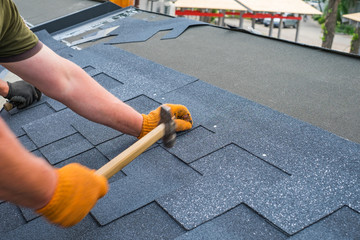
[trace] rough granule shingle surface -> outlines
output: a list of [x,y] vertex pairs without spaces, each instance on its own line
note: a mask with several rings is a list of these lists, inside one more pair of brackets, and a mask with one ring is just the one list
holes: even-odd
[[[90,75],[113,94],[140,112],[147,113],[164,103],[172,102],[186,105],[192,114],[194,125],[193,129],[179,134],[174,148],[166,149],[158,142],[110,179],[110,191],[81,223],[70,229],[62,229],[51,225],[28,209],[20,208],[5,202],[0,202],[0,239],[9,239],[180,239],[358,239],[360,224],[360,146],[323,130],[213,86],[193,77],[165,67],[110,45],[97,44],[80,51],[69,48],[53,39],[43,31],[37,34],[44,43],[49,43],[54,50],[78,64]],[[57,168],[73,162],[78,162],[96,170],[134,143],[136,139],[91,122],[79,116],[60,103],[45,96],[39,102],[25,110],[2,111],[1,115],[29,151],[46,159]],[[114,24],[131,23],[134,28],[144,22],[129,18],[117,20]],[[175,23],[182,25],[173,18],[164,29],[172,29]],[[132,31],[133,36],[142,37],[144,32]]]
[[[93,41],[99,39],[109,36],[115,36],[115,38],[106,41],[106,44],[114,44],[134,42],[141,42],[147,40],[160,31],[171,30],[170,32],[165,35],[162,39],[169,39],[176,38],[182,34],[188,27],[192,26],[207,25],[207,23],[197,21],[184,18],[175,18],[158,21],[147,21],[138,19],[128,18],[123,18],[106,25],[106,27],[101,30],[96,34],[91,34],[83,37],[83,39],[76,41],[77,43],[82,42]],[[103,32],[109,29],[112,31],[107,34]],[[111,28],[116,27],[113,31]]]

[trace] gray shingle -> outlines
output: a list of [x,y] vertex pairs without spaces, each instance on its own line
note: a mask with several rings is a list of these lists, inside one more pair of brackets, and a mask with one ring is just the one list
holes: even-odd
[[97,145],[103,142],[119,136],[123,134],[122,133],[109,127],[93,122],[90,121],[86,119],[82,118],[71,125],[76,129],[76,130],[90,142],[94,145]]
[[73,227],[64,229],[54,225],[49,224],[44,218],[38,218],[29,222],[29,223],[20,226],[14,230],[9,232],[5,234],[0,235],[0,239],[27,239],[32,240],[63,239],[76,239],[80,236],[86,233],[90,230],[94,230],[98,228],[98,226],[94,220],[89,215],[83,219],[80,223]]
[[143,95],[136,97],[125,102],[132,107],[140,113],[148,114],[150,111],[154,110],[160,106],[158,102],[156,101],[155,101],[147,96]]
[[39,217],[39,215],[31,209],[22,207],[20,207],[21,212],[26,221],[28,222],[35,219],[35,218]]
[[111,77],[104,73],[99,73],[93,76],[92,76],[96,81],[106,89],[109,90],[116,87],[119,87],[120,83],[121,85],[122,83]]
[[110,160],[117,156],[118,155],[129,147],[138,140],[134,137],[127,135],[122,135],[118,137],[98,145],[98,146],[95,147],[105,156]]
[[70,124],[80,117],[70,110],[66,109],[61,111],[60,111],[35,121],[33,121],[23,126],[23,128],[32,141],[39,147],[41,147],[58,140],[71,135],[77,131],[73,128]]
[[177,137],[175,146],[167,150],[175,155],[185,162],[190,163],[198,159],[215,151],[228,144],[227,140],[219,138],[219,136],[200,126],[200,127],[193,129],[185,134],[181,135],[182,136]]
[[[55,167],[60,168],[68,164],[73,163],[78,163],[91,169],[95,169],[96,170],[100,168],[107,163],[108,163],[108,159],[103,155],[96,149],[91,149],[78,155],[68,159],[55,165]],[[120,172],[116,173],[113,177],[109,179],[109,183],[114,182],[120,179],[126,175],[120,171]]]
[[[90,65],[98,69],[102,69],[104,73],[105,73],[121,82],[135,86],[143,90],[146,94],[154,92],[159,94],[165,92],[171,91],[196,80],[196,78],[165,67],[148,60],[140,57],[128,52],[112,46],[98,44],[88,48],[81,52],[81,55],[88,55],[88,57],[79,56],[83,62],[86,58],[86,62],[82,65]],[[95,61],[89,57],[95,54],[97,61]],[[103,62],[99,56],[106,58]]]
[[94,70],[95,70],[95,68],[89,65],[89,66],[82,67],[84,68],[82,69],[88,73]]
[[233,145],[230,145],[226,147],[200,159],[192,164],[193,167],[204,174],[204,176],[191,184],[180,188],[173,192],[157,199],[157,202],[172,216],[187,229],[192,229],[220,215],[243,202],[250,196],[254,194],[260,186],[271,186],[278,181],[289,176],[278,169],[238,147]]
[[[185,105],[191,113],[194,123],[194,128],[200,125],[212,131],[217,131],[217,129],[225,129],[225,127],[222,123],[228,116],[224,114],[224,110],[228,109],[234,99],[234,95],[226,91],[220,89],[200,80],[189,84],[170,92],[154,96],[154,99],[162,103],[175,103]],[[235,112],[231,112],[231,116],[235,116]]]
[[44,43],[44,44],[50,48],[55,51],[57,51],[64,48],[68,48],[67,45],[64,44],[56,40],[45,30],[40,30],[42,31],[35,32],[35,33],[38,37],[40,41]]
[[60,103],[60,102],[48,97],[43,95],[43,99],[56,111],[60,111],[66,108],[67,108],[64,104]]
[[359,229],[360,223],[360,214],[347,207],[343,207],[320,221],[312,225],[291,237],[290,240],[295,240],[318,239],[331,240],[350,239],[359,239],[360,237]]
[[167,34],[161,39],[169,39],[176,38],[184,32],[188,27],[198,25],[207,25],[207,23],[197,21],[184,18],[177,18],[167,19],[159,21],[146,21],[137,19],[129,18],[122,18],[110,24],[115,27],[118,22],[120,26],[108,35],[114,36],[115,34],[116,37],[106,42],[106,44],[113,44],[135,42],[139,42],[147,40],[160,31],[172,30]]
[[[150,38],[157,33],[158,29],[155,25],[155,29],[149,22],[137,19],[127,18],[122,18],[117,21],[115,21],[120,23],[119,27],[110,33],[109,35],[113,36],[117,36],[109,41],[105,41],[109,44],[123,43],[132,42],[139,42],[148,40]],[[111,24],[113,25],[115,22]]]
[[136,239],[140,240],[142,239],[146,240],[153,239],[173,239],[186,231],[180,226],[168,215],[155,203],[151,203],[142,208],[112,223],[94,231],[85,234],[79,239],[115,239],[119,238],[124,239]]
[[221,239],[225,240],[242,239],[275,239],[273,240],[287,239],[286,235],[277,229],[256,213],[254,211],[243,204],[242,204],[215,218],[215,219],[200,226],[176,238],[176,240],[205,239]]
[[25,224],[25,220],[24,220],[20,211],[18,207],[6,202],[4,203],[0,203],[0,213],[1,211],[0,218],[0,237],[5,233],[17,228],[18,227],[24,224]]
[[188,183],[198,177],[197,173],[161,148],[157,147],[141,155],[127,166],[123,170],[127,176],[110,185],[111,190],[104,198],[100,199],[98,203],[91,212],[100,224],[104,225],[127,214],[136,210],[155,200],[155,198],[172,191],[184,184]]
[[42,153],[51,164],[55,164],[74,156],[81,153],[93,148],[93,145],[91,144],[83,137],[79,134],[77,133],[69,136],[59,140],[40,148],[41,153]]
[[25,133],[22,127],[25,125],[30,123],[36,120],[38,120],[54,113],[54,110],[53,110],[45,104],[42,104],[35,107],[22,110],[16,112],[18,113],[10,115],[12,114],[5,111],[1,111],[1,116],[3,119],[14,133],[16,136],[20,136],[25,134]]
[[32,151],[37,149],[36,145],[35,145],[27,135],[24,135],[18,138],[18,139],[21,143],[28,151]]
[[270,187],[267,186],[259,187],[257,192],[246,200],[246,203],[266,218],[288,233],[293,234],[318,221],[340,208],[345,204],[349,204],[355,199],[359,199],[359,192],[354,190],[359,183],[357,179],[354,182],[354,177],[348,175],[336,168],[332,168],[325,167],[322,173],[316,171],[312,173],[310,168],[308,172],[292,176],[282,180]]
[[[78,131],[88,140],[94,145],[100,144],[104,142],[122,135],[122,133],[118,131],[100,124],[92,122],[83,118],[73,124],[73,127]],[[145,96],[138,96],[126,102],[129,105],[137,110],[137,111],[147,113],[152,110],[158,107],[160,105],[151,99]]]
[[163,24],[169,24],[169,25],[172,29],[171,31],[161,38],[161,40],[169,39],[173,39],[178,37],[185,32],[185,30],[189,28],[190,27],[197,26],[201,26],[208,25],[208,23],[203,22],[189,19],[187,18],[173,18],[171,19],[165,20]]

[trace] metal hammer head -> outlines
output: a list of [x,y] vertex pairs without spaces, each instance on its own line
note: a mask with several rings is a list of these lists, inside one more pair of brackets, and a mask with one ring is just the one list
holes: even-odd
[[160,123],[160,124],[163,123],[165,124],[165,133],[163,138],[163,142],[165,147],[170,148],[174,146],[176,137],[175,124],[174,120],[173,120],[171,115],[171,111],[170,107],[166,106],[167,105],[162,105],[161,107],[160,118],[161,116]]

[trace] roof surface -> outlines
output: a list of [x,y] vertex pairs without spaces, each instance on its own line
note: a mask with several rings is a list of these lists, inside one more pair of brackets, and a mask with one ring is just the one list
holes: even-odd
[[[115,42],[136,46],[141,41],[161,41],[151,38],[156,32],[165,30],[166,42],[185,37],[194,38],[194,30],[222,31],[223,35],[239,37],[251,52],[246,40],[251,38],[253,44],[265,41],[288,55],[303,52],[315,57],[325,55],[328,61],[340,60],[352,64],[358,64],[358,59],[281,42],[241,32],[227,30],[182,19],[170,19],[166,22],[154,18],[149,20],[148,16],[137,13],[107,24],[104,28],[120,25],[114,36],[82,45],[83,50],[75,50],[56,40],[45,30],[36,33],[42,41],[59,54],[80,65],[102,85],[115,95],[139,111],[146,113],[163,103],[171,102],[187,105],[195,121],[193,129],[179,134],[174,149],[165,149],[159,142],[141,155],[110,180],[110,191],[81,223],[71,229],[61,229],[49,224],[27,209],[17,207],[5,202],[0,203],[0,239],[219,239],[358,239],[360,222],[360,145],[310,124],[210,84],[196,76],[197,65],[191,67],[194,74],[183,73],[122,49]],[[44,96],[41,101],[29,108],[21,111],[14,110],[9,113],[2,111],[1,115],[28,150],[45,158],[57,168],[72,162],[78,162],[96,170],[137,140],[82,118],[60,103]],[[121,26],[125,23],[134,29],[131,37],[122,38]],[[202,44],[202,51],[217,51]],[[250,59],[237,62],[243,68]],[[293,68],[296,77],[302,71]],[[81,36],[88,37],[90,32],[85,32]],[[213,65],[214,70],[224,67]],[[259,70],[258,74],[270,74]],[[250,56],[249,52],[244,51],[244,55]],[[317,64],[312,71],[322,65]],[[349,65],[349,75],[353,74]]]

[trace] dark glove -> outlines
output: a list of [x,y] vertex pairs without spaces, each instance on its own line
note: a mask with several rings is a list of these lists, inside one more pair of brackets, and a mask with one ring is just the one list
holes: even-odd
[[9,87],[9,91],[7,96],[4,98],[7,98],[11,104],[12,104],[19,109],[22,109],[29,106],[30,105],[34,102],[40,100],[42,93],[36,88],[30,84],[24,81],[16,81],[18,82],[11,83],[7,82]]

